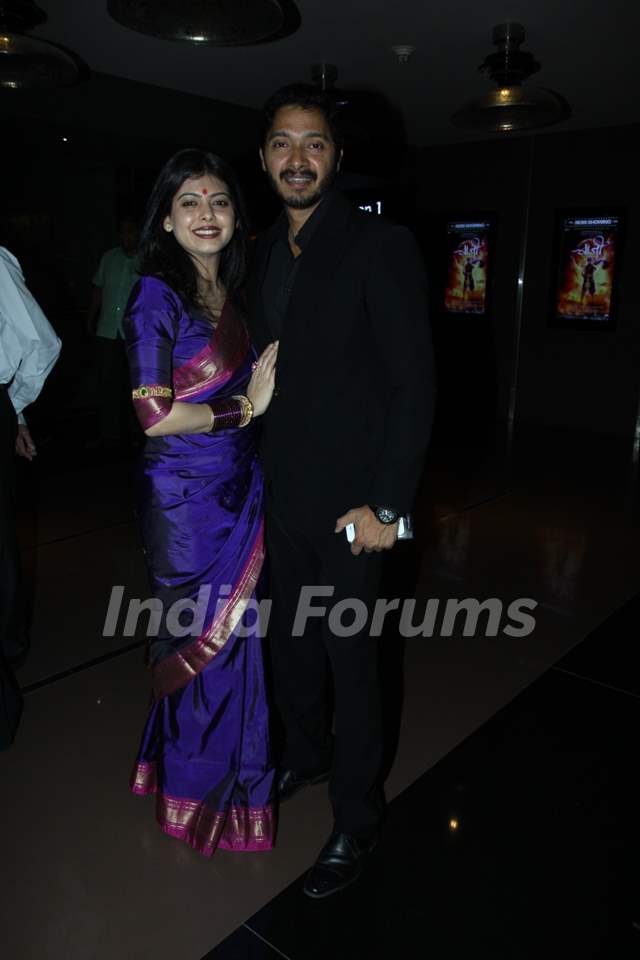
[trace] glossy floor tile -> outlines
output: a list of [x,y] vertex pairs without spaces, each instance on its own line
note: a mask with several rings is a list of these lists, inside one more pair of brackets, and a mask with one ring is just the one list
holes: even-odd
[[269,944],[259,935],[244,925],[239,928],[218,947],[206,957],[214,957],[218,960],[278,960],[282,958],[289,960],[286,955]]
[[640,649],[638,643],[638,636],[640,624],[640,596],[636,596],[596,629],[590,636],[556,664],[556,668],[575,676],[585,678],[640,696]]
[[[136,620],[136,629],[125,631],[127,603],[134,598],[146,599],[150,594],[140,542],[135,524],[130,522],[95,530],[66,539],[37,546],[23,556],[28,580],[33,586],[33,619],[30,656],[18,673],[22,685],[31,684],[123,647],[136,638],[142,639],[146,628],[146,616]],[[114,587],[122,587],[122,604],[118,604],[120,614],[114,631],[105,630],[105,623]]]
[[[311,901],[302,893],[302,877],[245,923],[260,939],[251,956],[268,957],[274,946],[285,957],[307,960],[401,956],[457,957],[474,956],[516,960],[541,957],[621,958],[639,956],[640,934],[632,927],[640,908],[636,866],[638,834],[635,813],[640,796],[632,764],[640,717],[640,700],[553,671],[542,677],[392,802],[380,844],[359,883],[327,901]],[[211,960],[236,956],[232,939],[206,955]]]
[[[427,600],[441,603],[433,631],[402,639],[397,615],[390,617],[382,638],[391,820],[377,858],[384,866],[383,881],[362,883],[376,909],[368,914],[356,902],[345,941],[358,958],[360,930],[368,924],[391,955],[553,957],[550,941],[541,950],[531,904],[550,912],[538,850],[548,849],[546,868],[552,879],[580,854],[571,823],[589,838],[584,809],[607,829],[610,797],[591,783],[598,768],[606,781],[620,776],[620,763],[597,752],[618,723],[620,749],[627,749],[638,700],[624,695],[634,707],[615,706],[620,674],[634,669],[629,644],[608,658],[580,641],[640,591],[638,519],[629,516],[622,494],[626,467],[621,458],[616,481],[581,486],[549,465],[528,454],[515,469],[501,457],[464,454],[433,460],[417,509],[418,539],[399,550],[386,573],[385,597],[417,597],[412,623],[420,623]],[[0,837],[0,862],[17,865],[0,874],[0,898],[14,905],[3,924],[3,946],[12,958],[200,960],[220,943],[220,958],[305,957],[302,930],[321,921],[316,940],[325,957],[340,956],[328,935],[345,920],[339,904],[330,903],[323,915],[292,893],[332,827],[325,785],[301,793],[282,810],[276,850],[263,855],[219,853],[210,861],[161,834],[153,820],[153,800],[129,795],[127,781],[146,712],[148,681],[140,649],[118,655],[120,648],[144,638],[144,620],[134,638],[123,636],[123,617],[113,637],[102,635],[106,608],[113,585],[124,585],[126,598],[147,596],[146,576],[132,513],[131,460],[125,457],[83,457],[72,468],[60,458],[43,471],[32,502],[23,488],[22,536],[25,564],[35,600],[31,656],[19,673],[22,686],[44,683],[26,696],[24,719],[14,747],[0,756],[0,817],[17,827]],[[489,630],[487,613],[466,636],[464,611],[444,636],[441,627],[447,600],[497,600],[501,606],[496,630]],[[509,603],[524,596],[536,600],[534,630],[520,638],[505,633]],[[288,935],[280,934],[279,896],[292,904]],[[633,637],[633,607],[617,637]],[[455,836],[446,828],[453,811],[464,826]],[[578,720],[564,730],[562,704]],[[580,807],[576,777],[583,786],[587,807]],[[277,920],[267,923],[261,909],[268,904]],[[474,948],[474,930],[481,932],[482,951]],[[563,848],[561,825],[571,826]],[[605,848],[592,848],[599,864]],[[404,831],[392,841],[394,823]],[[617,649],[609,632],[606,650]],[[591,956],[567,950],[560,956]],[[530,806],[541,808],[539,824]]]
[[132,796],[127,783],[143,727],[148,699],[148,680],[139,650],[37,690],[26,696],[24,715],[14,746],[0,756],[3,789],[0,796],[2,822],[13,826],[0,835],[0,863],[13,866],[0,872],[0,898],[13,909],[3,917],[2,954],[19,960],[31,960],[35,957],[69,960],[176,958],[198,958],[286,886],[305,866],[329,824],[323,796],[307,796],[303,816],[299,808],[294,820],[283,825],[277,850],[261,854],[236,855],[221,850],[211,861],[161,833],[155,823],[153,798]]
[[46,452],[32,463],[19,463],[18,479],[20,508],[19,525],[23,549],[71,538],[81,534],[132,521],[134,517],[132,490],[135,461],[130,457],[118,456],[114,458],[104,454],[74,454],[64,467],[53,460]]

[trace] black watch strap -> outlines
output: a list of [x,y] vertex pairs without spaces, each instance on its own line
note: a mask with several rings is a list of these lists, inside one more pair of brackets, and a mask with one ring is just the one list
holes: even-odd
[[370,508],[375,515],[378,521],[386,525],[392,524],[398,521],[400,515],[398,511],[393,508],[369,504]]

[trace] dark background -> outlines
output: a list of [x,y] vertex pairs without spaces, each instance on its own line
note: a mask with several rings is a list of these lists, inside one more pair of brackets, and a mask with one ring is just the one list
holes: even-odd
[[[407,144],[401,120],[377,96],[356,104],[346,119],[349,132],[342,185],[358,202],[382,200],[386,214],[413,227],[424,252],[432,287],[432,315],[440,381],[436,442],[482,444],[495,437],[500,445],[507,436],[510,412],[518,426],[597,434],[620,441],[630,454],[638,406],[640,364],[637,271],[640,237],[637,232],[640,125],[522,136],[511,139],[415,148]],[[93,74],[90,81],[68,90],[48,93],[3,93],[3,190],[0,195],[0,242],[19,257],[30,286],[65,343],[61,360],[44,394],[55,397],[58,410],[81,410],[92,401],[84,322],[91,278],[103,251],[116,244],[116,219],[119,212],[142,212],[152,181],[164,161],[180,146],[203,146],[231,159],[241,176],[256,229],[268,224],[277,210],[257,162],[260,116],[256,110],[102,74]],[[609,205],[626,209],[615,331],[552,330],[548,325],[556,210]],[[441,238],[448,215],[490,213],[496,220],[488,317],[447,317],[441,314],[442,285]],[[522,261],[525,265],[521,318],[518,307],[518,278]]]

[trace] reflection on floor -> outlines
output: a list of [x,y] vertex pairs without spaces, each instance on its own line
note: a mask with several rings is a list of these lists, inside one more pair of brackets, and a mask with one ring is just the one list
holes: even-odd
[[[382,840],[360,882],[332,900],[318,903],[303,896],[301,877],[249,919],[223,943],[206,955],[209,960],[300,958],[311,960],[416,956],[447,957],[490,957],[499,960],[537,960],[540,956],[632,958],[640,954],[640,935],[632,924],[640,915],[640,883],[637,873],[637,812],[640,795],[633,765],[640,718],[640,701],[637,694],[567,672],[569,666],[580,667],[569,653],[559,669],[551,669],[393,801]],[[631,640],[638,623],[639,600],[621,616],[615,617],[589,641],[597,676],[616,670],[619,652],[630,666]]]
[[[123,585],[126,597],[145,597],[147,589],[131,501],[131,459],[80,453],[71,468],[47,455],[23,481],[22,539],[27,573],[34,590],[32,650],[19,679],[29,691],[16,745],[1,757],[4,787],[0,804],[5,829],[0,854],[13,870],[1,872],[0,895],[14,906],[3,925],[3,947],[11,958],[199,960],[205,956],[227,958],[413,955],[502,957],[514,960],[536,955],[623,958],[640,936],[630,924],[640,916],[640,895],[624,857],[638,859],[633,806],[638,799],[626,775],[635,751],[639,701],[638,662],[628,640],[635,636],[638,605],[624,606],[640,589],[637,513],[629,501],[628,466],[622,452],[540,436],[521,444],[510,462],[468,450],[435,456],[425,477],[417,515],[418,541],[399,550],[387,574],[386,596],[415,597],[416,636],[401,642],[392,620],[383,640],[390,758],[388,826],[366,876],[351,891],[321,905],[305,901],[298,882],[331,827],[325,786],[313,788],[289,802],[281,820],[277,847],[271,854],[237,856],[219,851],[211,862],[158,832],[149,802],[128,795],[127,780],[146,710],[148,687],[140,649],[143,634],[102,636],[111,587]],[[464,636],[462,614],[443,636],[443,614],[450,599],[498,600],[496,631],[487,630],[488,613],[479,615],[480,631]],[[510,603],[523,598],[536,600],[534,632],[519,638],[504,633]],[[427,637],[417,629],[437,599],[440,605]]]

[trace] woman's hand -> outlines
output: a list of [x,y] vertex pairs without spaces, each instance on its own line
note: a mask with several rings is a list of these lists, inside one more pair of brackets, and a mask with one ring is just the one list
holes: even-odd
[[278,350],[278,340],[267,346],[255,365],[246,393],[253,406],[254,416],[259,416],[266,411],[272,398],[275,384],[275,368]]

